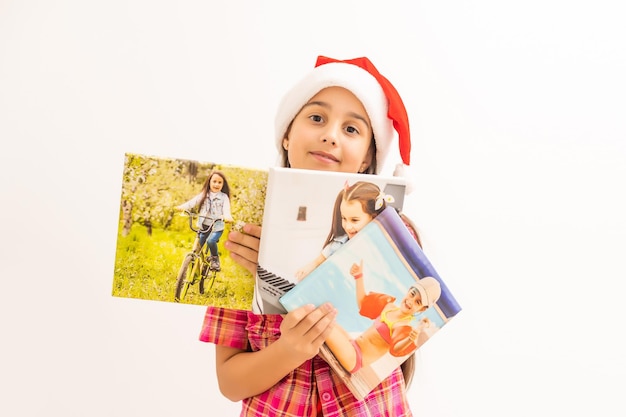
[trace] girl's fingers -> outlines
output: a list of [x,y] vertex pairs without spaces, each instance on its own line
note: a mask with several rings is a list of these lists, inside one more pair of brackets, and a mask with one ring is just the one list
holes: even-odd
[[225,242],[225,246],[230,252],[240,256],[256,264],[258,260],[258,249],[251,248],[242,244],[236,242],[229,239]]
[[289,347],[288,351],[300,358],[308,359],[318,354],[321,346],[329,335],[334,323],[336,310],[328,303],[316,308],[312,305],[305,305],[285,315],[280,327],[281,333],[280,341]]
[[[261,227],[254,225],[246,224],[244,228],[245,233],[233,231],[228,234],[225,246],[230,252],[231,258],[246,269],[251,272],[252,275],[255,275],[258,261],[258,251],[260,242],[259,238],[261,230]],[[249,232],[252,234],[247,234]]]
[[258,252],[260,243],[260,238],[253,235],[247,235],[249,234],[233,231],[228,234],[228,241],[240,245],[244,247],[249,248],[254,251]]
[[258,225],[250,224],[245,224],[243,228],[244,232],[248,234],[257,238],[260,238],[261,236],[262,227]]
[[324,343],[326,339],[329,335],[334,325],[337,312],[334,308],[317,321],[314,326],[309,329],[309,331],[304,335],[310,338],[312,344],[319,347]]
[[281,327],[284,325],[286,329],[290,329],[294,327],[311,312],[315,310],[315,306],[311,304],[308,304],[293,310],[285,315]]
[[230,241],[225,242],[225,247],[230,251],[230,255],[233,260],[234,261],[249,271],[253,276],[256,274],[256,270],[258,261],[258,251],[253,250],[249,248],[233,242],[229,240]]
[[235,262],[240,265],[251,273],[252,276],[255,276],[256,272],[257,264],[256,262],[253,262],[233,252],[230,252],[230,255],[234,262]]
[[292,311],[285,316],[284,323],[288,329],[297,331],[301,336],[311,336],[314,338],[331,324],[336,315],[336,310],[330,303],[326,303],[317,308],[309,304]]

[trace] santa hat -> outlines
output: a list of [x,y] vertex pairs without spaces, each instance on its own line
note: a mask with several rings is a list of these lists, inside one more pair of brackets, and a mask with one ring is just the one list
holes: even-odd
[[[410,150],[411,146],[408,116],[401,97],[393,85],[382,75],[378,71],[368,58],[364,57],[346,60],[337,60],[319,55],[314,69],[292,88],[283,98],[279,105],[275,121],[276,144],[280,154],[283,150],[283,139],[289,125],[305,104],[322,89],[335,86],[342,87],[352,92],[362,103],[369,117],[375,140],[376,148],[376,162],[375,173],[380,174],[397,132],[399,151],[403,165],[409,166],[410,162]],[[400,163],[394,175],[404,176],[404,168]]]

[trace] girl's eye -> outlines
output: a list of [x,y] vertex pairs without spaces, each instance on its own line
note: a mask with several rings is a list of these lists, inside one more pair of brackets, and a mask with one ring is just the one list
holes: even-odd
[[357,134],[359,133],[358,129],[357,129],[353,126],[348,126],[346,129],[347,132],[351,134]]
[[314,122],[318,123],[322,121],[322,117],[319,115],[312,115],[308,117]]

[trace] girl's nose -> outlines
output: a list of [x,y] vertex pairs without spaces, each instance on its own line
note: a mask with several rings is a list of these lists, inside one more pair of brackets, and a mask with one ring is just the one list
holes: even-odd
[[322,142],[331,144],[333,146],[337,145],[338,141],[337,139],[339,134],[340,127],[335,126],[331,124],[329,124],[323,133],[321,137]]

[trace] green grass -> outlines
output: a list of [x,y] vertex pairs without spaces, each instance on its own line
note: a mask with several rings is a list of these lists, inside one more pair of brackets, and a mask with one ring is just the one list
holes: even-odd
[[[160,301],[173,302],[177,274],[186,253],[190,251],[195,237],[192,231],[181,232],[153,229],[152,236],[148,236],[145,227],[135,224],[128,236],[121,236],[121,228],[118,234],[112,292],[112,296]],[[203,295],[199,294],[197,284],[189,289],[187,296],[182,302],[199,305],[211,305],[239,309],[251,309],[254,281],[249,273],[231,260],[222,244],[229,230],[225,230],[218,245],[218,249],[220,253],[221,269],[212,288]]]

